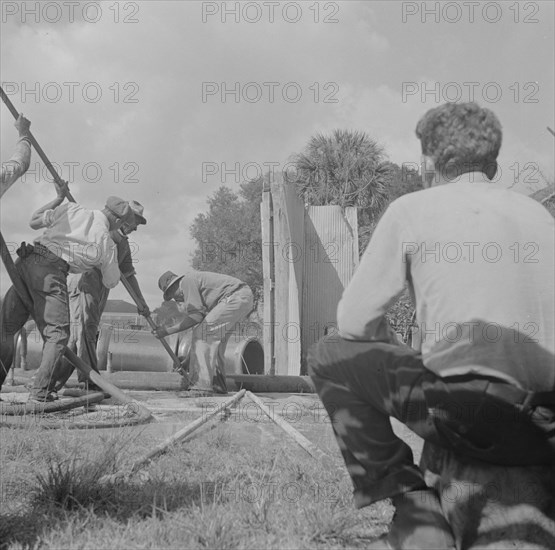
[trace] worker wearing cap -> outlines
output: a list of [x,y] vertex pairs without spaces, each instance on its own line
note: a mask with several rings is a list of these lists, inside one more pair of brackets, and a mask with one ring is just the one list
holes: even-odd
[[[89,210],[75,203],[63,203],[67,191],[67,183],[57,184],[57,197],[34,213],[29,224],[34,229],[46,229],[31,245],[23,243],[17,252],[16,269],[27,288],[33,304],[33,314],[44,341],[41,362],[33,383],[30,398],[38,402],[51,401],[56,398],[52,391],[55,383],[54,370],[63,353],[69,339],[70,325],[67,284],[67,273],[80,273],[98,267],[102,274],[104,285],[109,288],[116,286],[120,278],[115,244],[110,235],[110,231],[116,230],[124,223],[133,223],[134,217],[128,202],[118,197],[109,197],[103,210]],[[12,363],[14,352],[14,336],[27,320],[30,312],[12,286],[5,296],[0,315],[0,385],[4,380]]]
[[169,328],[159,327],[154,333],[159,338],[194,327],[191,349],[191,358],[189,372],[193,389],[209,390],[218,393],[227,393],[224,364],[225,345],[235,325],[246,318],[253,308],[253,295],[251,289],[243,282],[231,276],[216,273],[197,271],[179,276],[168,270],[160,277],[158,284],[163,293],[164,301],[175,300],[184,316],[181,322]]
[[[95,268],[89,271],[68,278],[68,285],[71,325],[70,338],[68,346],[94,370],[98,372],[96,349],[101,318],[108,299],[110,289],[103,282],[102,274],[99,268]],[[139,202],[132,200],[129,204],[134,215],[133,221],[124,223],[118,230],[112,231],[110,235],[116,244],[119,269],[122,275],[127,279],[141,303],[138,307],[139,315],[148,316],[150,312],[139,286],[136,276],[128,235],[137,229],[139,225],[145,225],[144,208]],[[62,389],[75,368],[66,358],[62,358],[56,371],[56,390]],[[79,370],[78,379],[87,389],[97,391],[97,387],[86,379],[85,375]]]
[[10,188],[12,184],[26,172],[30,164],[31,152],[30,129],[30,121],[20,114],[14,124],[19,133],[19,137],[14,154],[8,161],[2,163],[0,179],[0,198]]

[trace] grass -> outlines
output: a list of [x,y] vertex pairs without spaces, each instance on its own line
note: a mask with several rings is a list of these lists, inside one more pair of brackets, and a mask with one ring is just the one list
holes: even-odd
[[[386,531],[392,514],[392,507],[385,501],[358,511],[354,509],[351,496],[351,484],[334,441],[330,425],[324,422],[305,425],[308,414],[298,428],[333,456],[334,468],[325,470],[271,422],[261,417],[248,421],[242,418],[209,424],[186,442],[176,445],[127,481],[114,485],[98,485],[98,479],[128,464],[166,436],[157,424],[126,429],[89,431],[2,428],[0,451],[2,494],[0,513],[0,544],[1,550],[31,548],[89,548],[93,549],[133,548],[250,549],[260,548],[307,549],[362,548]],[[305,405],[309,399],[298,400]]]

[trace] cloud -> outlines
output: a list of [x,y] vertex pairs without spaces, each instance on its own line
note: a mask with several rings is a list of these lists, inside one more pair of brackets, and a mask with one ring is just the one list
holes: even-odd
[[[538,25],[511,24],[510,13],[498,24],[423,24],[415,17],[403,24],[399,3],[370,2],[291,2],[301,7],[301,18],[294,24],[293,7],[284,18],[282,2],[276,9],[273,24],[264,12],[259,22],[249,23],[242,12],[237,24],[233,13],[222,23],[222,2],[144,1],[99,3],[103,11],[97,23],[89,22],[95,15],[77,6],[73,24],[66,15],[56,23],[13,15],[1,24],[1,80],[19,86],[10,96],[16,106],[30,117],[33,131],[50,159],[59,165],[77,200],[89,208],[101,208],[108,194],[131,198],[143,203],[149,223],[136,234],[139,281],[150,302],[158,304],[157,276],[165,269],[186,270],[194,247],[188,228],[197,214],[206,210],[206,200],[222,183],[237,191],[246,166],[285,165],[291,154],[302,150],[312,134],[345,127],[363,130],[383,144],[394,163],[418,161],[420,153],[414,131],[417,120],[432,104],[415,95],[403,102],[402,82],[499,81],[505,93],[503,101],[493,106],[504,124],[505,138],[502,153],[508,158],[535,159],[553,173],[552,139],[543,128],[553,122],[553,41],[550,17],[553,8],[542,2]],[[26,224],[32,212],[53,197],[52,185],[40,164],[25,182],[19,182],[1,199],[1,229],[7,240],[31,239],[35,234]],[[517,79],[522,92],[527,81],[539,81],[539,104],[514,103],[509,87]],[[2,159],[10,157],[16,136],[11,117],[4,108],[0,111]],[[202,20],[202,10],[208,6],[218,8],[218,13]],[[0,289],[5,287],[5,272],[1,271]],[[113,295],[126,298],[120,288]],[[207,166],[218,171],[207,175]],[[252,5],[248,17],[256,17]]]

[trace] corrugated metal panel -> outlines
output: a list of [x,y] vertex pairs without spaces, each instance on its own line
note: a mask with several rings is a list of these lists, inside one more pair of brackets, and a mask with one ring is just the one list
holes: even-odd
[[[338,206],[305,207],[297,196],[293,185],[277,181],[271,183],[274,275],[275,287],[273,293],[271,321],[265,317],[265,323],[274,322],[272,327],[275,374],[297,375],[303,372],[307,349],[327,332],[332,332],[336,324],[336,308],[344,288],[351,278],[358,263],[357,212],[355,208],[342,209]],[[266,328],[266,343],[269,335]]]
[[308,208],[305,224],[305,249],[303,298],[302,303],[302,324],[303,328],[302,343],[303,364],[308,348],[324,335],[335,330],[337,306],[345,286],[350,280],[358,264],[358,246],[357,213],[356,208],[343,209],[338,206],[313,206]]

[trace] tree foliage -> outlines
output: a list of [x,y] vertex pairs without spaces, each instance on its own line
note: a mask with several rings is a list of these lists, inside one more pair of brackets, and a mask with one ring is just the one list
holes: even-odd
[[389,204],[398,198],[406,194],[422,189],[421,177],[417,169],[408,165],[400,166],[391,162],[387,162],[387,175],[385,185],[386,186],[387,198],[379,211],[373,211],[359,210],[358,217],[359,243],[359,249],[361,255],[368,243],[379,218]]
[[190,229],[191,233],[197,244],[192,259],[193,269],[208,271],[226,274],[240,279],[248,284],[252,290],[257,304],[263,292],[262,263],[262,245],[260,211],[263,183],[261,179],[244,182],[237,193],[222,185],[208,200],[208,212],[197,215]]
[[354,206],[367,210],[376,211],[381,209],[387,200],[387,177],[389,172],[383,148],[378,143],[363,132],[347,130],[334,130],[330,136],[319,134],[312,137],[303,152],[292,157],[296,170],[295,180],[299,196],[309,205],[324,205],[333,204],[345,207]]
[[414,167],[409,165],[404,165],[400,166],[389,161],[388,166],[389,172],[387,184],[388,204],[394,200],[408,193],[423,189],[420,172]]
[[294,178],[299,196],[304,200],[305,204],[316,205],[325,205],[329,204],[358,208],[359,249],[361,253],[366,246],[379,217],[389,203],[402,195],[422,188],[417,169],[405,166],[401,167],[394,163],[387,161],[384,149],[364,132],[348,130],[334,130],[332,134],[327,136],[320,134],[313,136],[302,153],[292,156],[296,171]]
[[163,301],[161,305],[152,311],[157,326],[168,327],[175,325],[183,319],[183,315],[180,311],[175,301],[172,300],[168,301]]

